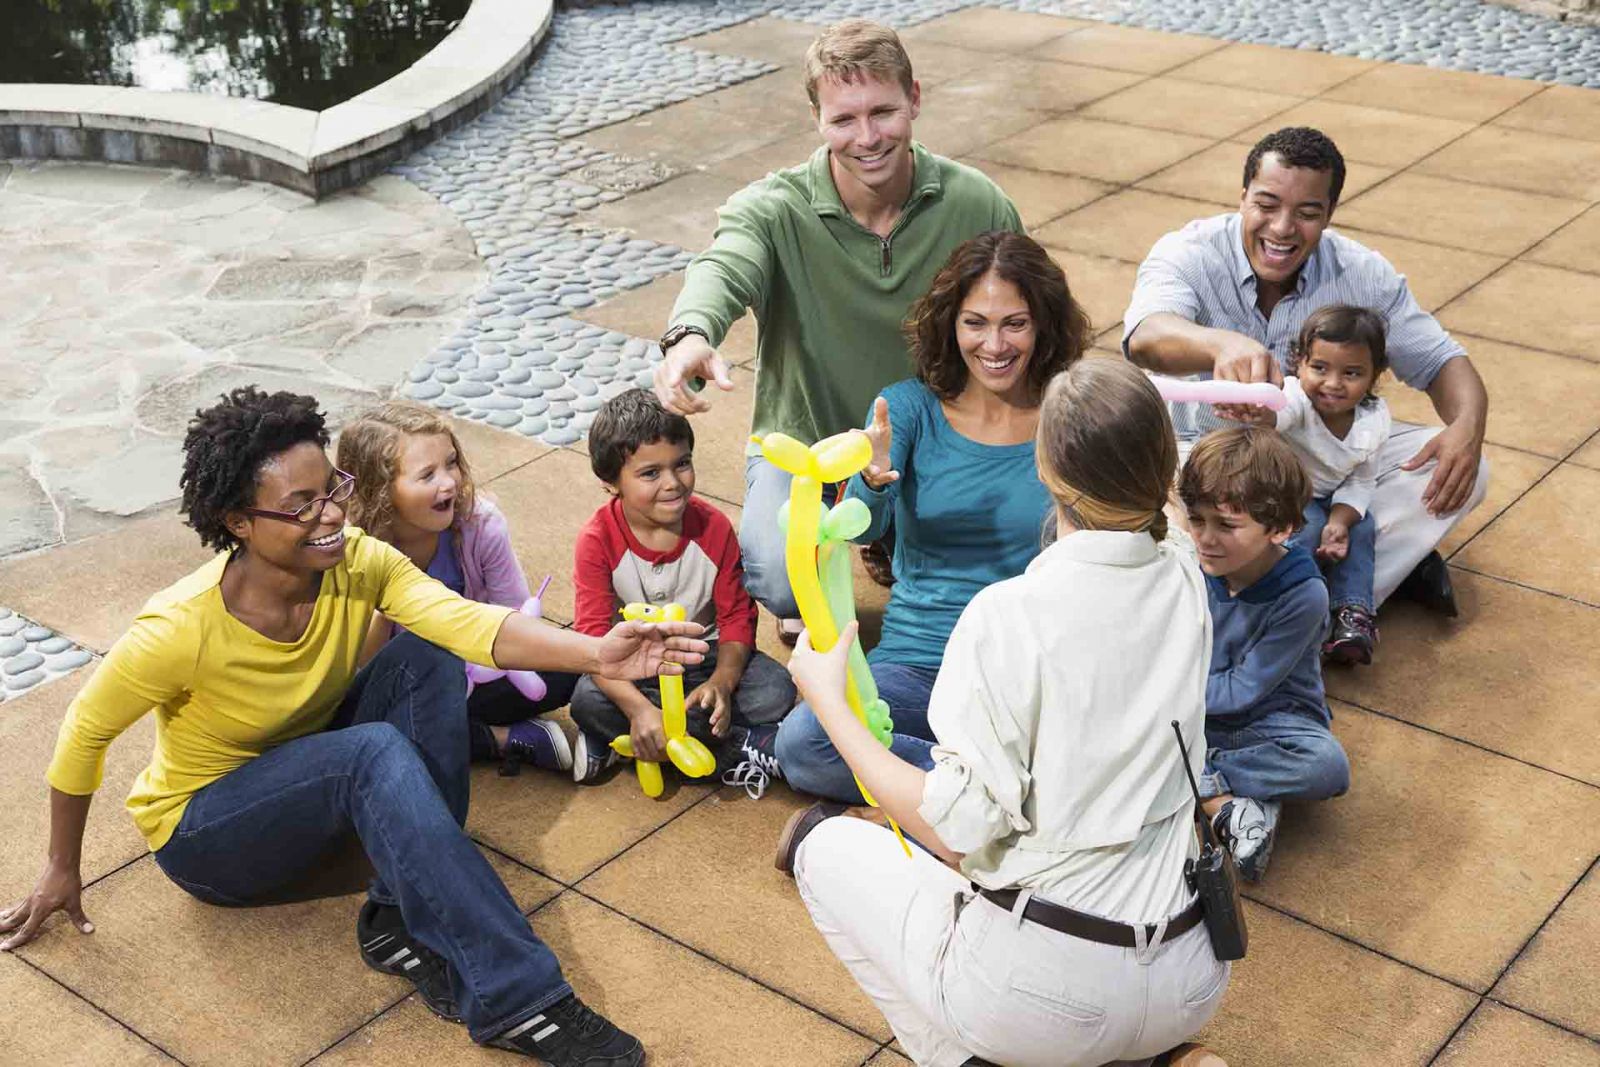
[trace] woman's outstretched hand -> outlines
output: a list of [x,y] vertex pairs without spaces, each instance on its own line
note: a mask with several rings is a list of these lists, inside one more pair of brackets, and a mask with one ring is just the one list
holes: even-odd
[[640,623],[626,621],[618,624],[598,642],[595,653],[597,673],[610,679],[632,681],[663,674],[682,674],[685,665],[699,664],[709,650],[708,643],[697,638],[705,630],[701,624],[689,622]]
[[0,912],[0,935],[8,935],[0,944],[0,951],[11,951],[33,941],[47,916],[57,911],[64,911],[75,927],[83,934],[93,933],[94,928],[81,907],[81,880],[78,869],[46,865],[30,896]]
[[872,445],[872,457],[867,467],[861,472],[863,479],[870,488],[879,489],[897,480],[901,475],[891,467],[890,451],[892,433],[887,399],[879,395],[874,404],[872,424],[864,431]]
[[830,650],[826,652],[819,652],[812,646],[809,629],[801,632],[788,664],[791,675],[805,700],[816,712],[819,704],[835,701],[843,706],[846,692],[849,649],[856,639],[859,626],[854,620],[847,624]]

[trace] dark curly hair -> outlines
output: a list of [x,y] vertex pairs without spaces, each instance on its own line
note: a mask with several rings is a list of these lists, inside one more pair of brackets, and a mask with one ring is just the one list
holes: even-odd
[[957,248],[935,277],[929,289],[912,307],[904,327],[917,377],[940,399],[953,399],[965,388],[969,374],[956,340],[956,323],[962,304],[976,282],[992,270],[1017,288],[1027,301],[1035,331],[1035,343],[1025,374],[1033,396],[1042,398],[1047,382],[1079,359],[1088,343],[1091,327],[1088,315],[1072,296],[1063,270],[1040,245],[1025,235],[999,230],[980,234]]
[[325,448],[330,441],[324,418],[314,397],[282,391],[270,394],[250,385],[231,391],[210,408],[197,410],[184,439],[184,463],[180,481],[182,496],[180,510],[203,544],[220,552],[233,549],[239,543],[224,523],[227,512],[251,505],[261,468],[273,457],[303,442],[314,442]]
[[589,429],[588,444],[592,471],[603,482],[615,486],[628,459],[640,448],[657,441],[685,446],[692,451],[695,443],[694,431],[688,419],[663,407],[653,393],[637,388],[622,392],[606,401],[598,411]]
[[1371,406],[1377,403],[1377,380],[1389,366],[1386,348],[1386,322],[1379,313],[1367,308],[1335,304],[1319,308],[1308,317],[1290,351],[1292,369],[1296,374],[1318,339],[1338,344],[1359,344],[1367,349],[1373,364],[1373,383],[1360,403]]
[[1244,164],[1243,188],[1248,188],[1259,172],[1263,157],[1269,153],[1276,154],[1286,166],[1331,173],[1328,211],[1330,215],[1339,200],[1346,177],[1346,165],[1343,157],[1332,140],[1320,131],[1309,127],[1286,127],[1264,136],[1251,149]]

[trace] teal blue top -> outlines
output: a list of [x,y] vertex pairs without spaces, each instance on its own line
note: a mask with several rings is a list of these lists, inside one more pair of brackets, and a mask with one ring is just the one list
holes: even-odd
[[895,579],[880,641],[869,660],[938,668],[950,633],[973,595],[988,585],[1021,574],[1040,551],[1043,526],[1052,504],[1036,473],[1033,442],[1001,446],[982,444],[960,434],[948,423],[938,400],[921,381],[907,379],[885,389],[892,430],[890,460],[901,479],[875,491],[858,476],[850,481],[846,495],[863,500],[872,511],[872,525],[856,540],[866,542],[881,538],[893,516]]

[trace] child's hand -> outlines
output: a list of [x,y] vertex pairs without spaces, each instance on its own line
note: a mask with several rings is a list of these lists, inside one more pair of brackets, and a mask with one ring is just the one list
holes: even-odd
[[1319,545],[1315,553],[1317,558],[1330,562],[1338,562],[1344,560],[1348,554],[1349,528],[1339,523],[1330,520],[1324,527]]
[[648,710],[642,709],[630,717],[630,737],[635,758],[653,762],[664,762],[667,758],[663,718],[660,709],[651,705]]
[[731,723],[732,692],[735,685],[714,675],[694,690],[685,699],[685,709],[702,708],[708,712],[711,732],[717,739],[725,736]]
[[872,457],[867,467],[861,472],[863,479],[870,488],[879,489],[897,480],[900,475],[890,467],[890,451],[892,433],[887,400],[880,395],[874,404],[872,423],[864,432],[872,445]]
[[816,651],[812,646],[809,630],[802,631],[789,662],[789,670],[802,696],[815,710],[819,702],[834,698],[842,702],[845,694],[848,664],[848,652],[856,637],[858,626],[853,620],[844,629],[832,649],[825,653]]
[[1245,424],[1266,428],[1276,427],[1276,414],[1266,407],[1250,404],[1215,404],[1213,408],[1214,413],[1221,418]]

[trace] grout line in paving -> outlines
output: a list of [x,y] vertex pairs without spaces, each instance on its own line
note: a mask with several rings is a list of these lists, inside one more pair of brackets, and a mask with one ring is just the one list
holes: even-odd
[[1570,1025],[1548,1017],[1534,1010],[1511,1003],[1489,994],[1484,994],[1483,1001],[1529,1017],[1600,1047],[1600,1039],[1582,1031],[1575,1029]]
[[[875,1044],[882,1039],[864,1032],[850,1024],[838,1019],[753,975],[742,970],[730,963],[676,937],[586,892],[581,887],[573,887],[572,892],[688,951],[722,969],[756,985],[853,1034]],[[871,1054],[876,1055],[881,1048]]]
[[147,851],[142,854],[120,864],[96,877],[92,880],[82,885],[81,889],[86,890],[124,871],[153,856],[152,852]]
[[1600,603],[1591,602],[1576,596],[1542,588],[1519,580],[1478,570],[1459,562],[1451,562],[1450,566],[1479,577],[1493,580],[1534,592],[1551,596],[1590,608],[1600,608]]
[[[1600,863],[1600,857],[1596,857],[1590,864],[1567,889],[1534,931],[1501,969],[1485,991],[1481,998],[1488,998],[1494,989],[1527,950],[1571,895],[1596,868]],[[1464,1019],[1452,1033],[1441,1048],[1428,1063],[1432,1064],[1465,1025],[1467,1020]],[[1579,1033],[1559,1023],[1555,1023],[1550,1020],[1544,1020],[1542,1016],[1534,1016],[1570,1033]],[[1578,1036],[1588,1037],[1587,1035],[1579,1034]],[[1503,1003],[1496,998],[1496,1003]],[[1504,1005],[1519,1010],[1511,1005]],[[1480,1008],[1483,999],[1480,999]],[[1530,1012],[1525,1014],[1534,1014]]]
[[1538,771],[1554,775],[1590,789],[1600,790],[1600,783],[1592,782],[1579,777],[1497,749],[1478,741],[1452,734],[1442,729],[1408,719],[1386,710],[1344,697],[1334,696],[1335,700],[1381,718],[1457,743],[1476,749],[1487,754],[1506,759]]
[[1459,1021],[1455,1027],[1443,1040],[1425,1062],[1430,1067],[1445,1053],[1475,1016],[1479,1014],[1487,998],[1481,994],[1469,1012]]
[[170,1050],[145,1035],[128,1023],[104,1007],[96,1003],[30,959],[13,952],[11,955],[23,964],[87,1005],[95,1012],[111,1020],[139,1040],[151,1046],[174,1062],[187,1067],[187,1063]]
[[[1448,555],[1451,561],[1484,534],[1537,487],[1554,474],[1557,469],[1569,463],[1581,470],[1589,470],[1583,464],[1574,462],[1572,457],[1600,435],[1598,429],[1561,457],[1557,458],[1552,466],[1497,512],[1481,527]],[[1588,603],[1579,599],[1551,592],[1555,596],[1575,600],[1579,603]],[[1553,458],[1535,453],[1529,453],[1543,459]],[[1477,574],[1476,570],[1463,566],[1464,570]],[[1513,584],[1522,584],[1510,579],[1502,579]]]

